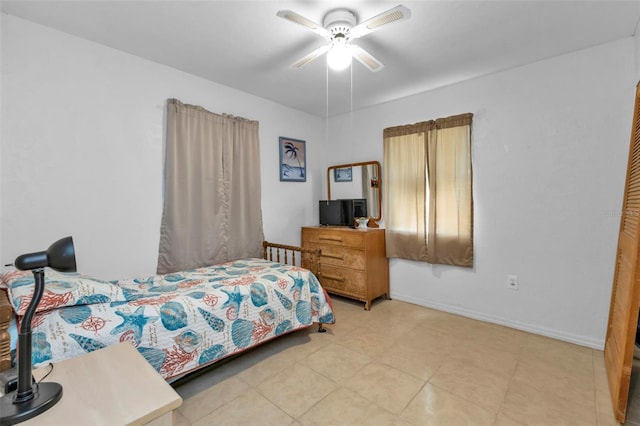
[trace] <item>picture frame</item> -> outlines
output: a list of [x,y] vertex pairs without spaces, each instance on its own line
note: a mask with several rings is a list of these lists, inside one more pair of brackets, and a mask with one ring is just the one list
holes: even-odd
[[334,181],[337,182],[351,182],[352,180],[352,167],[346,167],[342,168],[338,168],[334,169]]
[[287,182],[306,182],[306,141],[302,140],[285,137],[279,137],[279,153],[280,175],[280,181]]

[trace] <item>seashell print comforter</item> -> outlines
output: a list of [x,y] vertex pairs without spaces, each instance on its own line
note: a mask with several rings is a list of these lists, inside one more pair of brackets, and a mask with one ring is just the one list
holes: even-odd
[[[195,370],[289,332],[307,327],[316,322],[330,324],[335,322],[330,299],[315,276],[306,269],[260,259],[247,259],[177,273],[109,282],[102,281],[76,274],[64,274],[49,269],[45,270],[45,293],[32,323],[33,367],[67,359],[123,341],[129,341],[167,381],[173,381]],[[19,320],[30,300],[34,287],[30,271],[13,271],[3,274],[2,283],[9,288],[9,297]]]

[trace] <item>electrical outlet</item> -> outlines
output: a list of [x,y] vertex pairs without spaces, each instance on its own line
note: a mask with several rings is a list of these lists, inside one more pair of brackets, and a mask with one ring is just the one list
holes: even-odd
[[518,290],[519,289],[518,276],[516,275],[508,275],[507,278],[507,287],[510,289],[514,290]]

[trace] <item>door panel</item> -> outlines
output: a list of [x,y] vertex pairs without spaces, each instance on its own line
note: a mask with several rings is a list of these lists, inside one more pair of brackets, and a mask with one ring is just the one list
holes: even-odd
[[640,272],[638,258],[638,248],[640,241],[640,85],[636,90],[636,95],[626,179],[614,276],[605,348],[605,361],[616,421],[625,422],[638,316],[640,305]]

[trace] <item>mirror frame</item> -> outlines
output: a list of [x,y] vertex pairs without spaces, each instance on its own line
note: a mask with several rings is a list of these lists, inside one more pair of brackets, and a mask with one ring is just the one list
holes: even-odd
[[341,168],[374,165],[377,167],[378,173],[378,189],[380,192],[378,198],[378,217],[370,217],[367,226],[370,228],[378,228],[379,226],[377,222],[382,219],[382,184],[381,165],[379,161],[367,161],[365,162],[360,162],[343,164],[331,166],[327,168],[327,194],[328,200],[331,200],[331,175],[333,170]]

